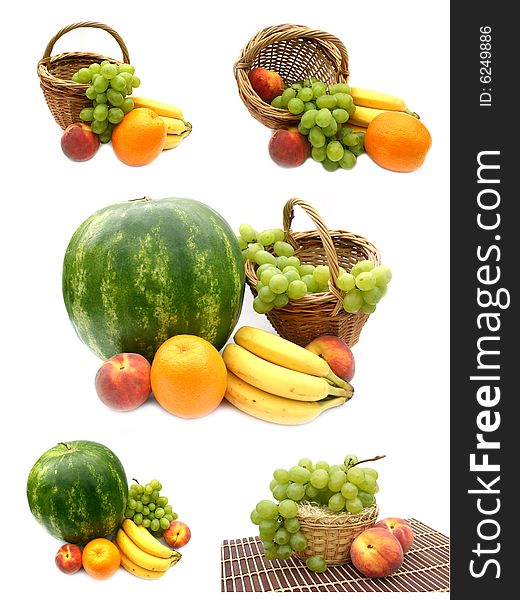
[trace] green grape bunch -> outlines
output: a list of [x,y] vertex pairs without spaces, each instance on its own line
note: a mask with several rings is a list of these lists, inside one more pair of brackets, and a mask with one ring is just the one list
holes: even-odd
[[[249,224],[243,223],[239,227],[237,238],[244,260],[253,263],[258,280],[256,287],[256,295],[253,300],[253,309],[259,314],[266,314],[274,308],[282,308],[292,302],[303,298],[307,295],[328,292],[330,288],[330,273],[329,266],[325,264],[317,265],[301,262],[295,254],[293,246],[285,241],[285,235],[282,229],[271,229],[258,232]],[[392,273],[390,267],[377,265],[372,260],[363,260],[358,262],[348,271],[340,265],[336,285],[343,297],[343,307],[346,312],[353,314],[359,312],[370,314],[374,313],[379,302],[386,294],[388,285],[392,278]]]
[[307,137],[311,145],[311,155],[314,160],[321,163],[327,171],[334,171],[340,168],[349,170],[355,166],[357,159],[364,151],[364,132],[354,131],[347,123],[356,110],[350,88],[347,83],[337,83],[329,85],[312,77],[286,87],[282,93],[271,101],[272,107],[287,110],[294,115],[300,117],[298,129],[301,134]]
[[131,111],[134,107],[134,102],[129,96],[133,93],[133,89],[139,87],[141,83],[140,79],[135,75],[135,68],[129,64],[112,63],[106,59],[99,63],[95,62],[86,67],[81,68],[73,74],[72,81],[87,85],[86,96],[92,102],[92,106],[84,108],[80,113],[81,120],[90,123],[92,131],[99,136],[100,142],[106,143],[110,141],[113,129],[123,119],[125,114]]
[[125,517],[133,520],[136,525],[141,525],[148,529],[155,537],[160,537],[169,526],[171,522],[177,519],[178,515],[174,511],[167,497],[161,494],[162,484],[156,479],[154,479],[144,486],[137,481],[129,487]]
[[[357,514],[367,508],[376,504],[376,495],[379,490],[378,473],[375,469],[360,464],[384,458],[380,456],[360,461],[355,454],[347,454],[341,464],[332,465],[322,460],[315,462],[308,458],[299,459],[298,464],[286,469],[276,467],[269,487],[274,500],[264,499],[259,501],[250,514],[250,521],[258,527],[259,536],[264,548],[264,555],[267,560],[286,560],[294,553],[302,553],[308,546],[308,541],[301,529],[301,524],[298,517],[300,505],[310,503],[315,506],[325,507],[335,513]],[[327,568],[326,560],[320,554],[307,557],[306,567],[315,572],[324,572]]]

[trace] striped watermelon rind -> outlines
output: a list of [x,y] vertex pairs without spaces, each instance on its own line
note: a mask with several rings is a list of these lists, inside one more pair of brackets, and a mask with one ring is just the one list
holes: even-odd
[[239,318],[243,301],[245,278],[242,255],[234,232],[222,216],[209,206],[198,201],[180,198],[166,198],[159,200],[142,199],[113,204],[95,212],[75,232],[68,246],[63,263],[63,297],[68,314],[78,335],[95,354],[104,360],[121,352],[136,352],[151,361],[158,347],[173,335],[185,333],[200,336],[214,345],[219,350],[225,345]]
[[30,510],[39,523],[54,537],[67,542],[82,545],[97,537],[109,537],[120,525],[124,517],[128,493],[128,483],[124,468],[118,457],[107,446],[86,439],[58,444],[50,449],[39,458],[31,469],[27,482],[27,496]]

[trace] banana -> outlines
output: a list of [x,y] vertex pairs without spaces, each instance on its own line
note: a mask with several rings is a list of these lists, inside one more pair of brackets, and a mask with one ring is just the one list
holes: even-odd
[[175,134],[167,133],[163,150],[168,150],[177,147],[182,141],[186,137],[191,133],[191,126],[183,132],[179,134]]
[[187,130],[191,131],[192,125],[183,119],[179,118],[175,118],[163,116],[159,116],[165,124],[167,134],[181,134]]
[[222,355],[228,369],[238,377],[255,387],[285,398],[302,401],[315,401],[323,399],[330,395],[351,398],[353,391],[331,385],[325,378],[303,373],[274,364],[263,359],[250,352],[238,344],[230,343],[225,348]]
[[145,527],[136,525],[133,520],[126,518],[122,524],[122,528],[129,538],[143,551],[154,556],[162,558],[171,558],[173,555],[172,549],[164,545],[148,531]]
[[181,109],[175,106],[149,98],[135,96],[131,96],[135,108],[149,108],[161,116],[169,117],[177,119],[182,119],[183,113]]
[[419,119],[419,115],[408,110],[404,111],[390,111],[383,109],[374,108],[356,105],[356,109],[353,115],[350,115],[347,125],[348,127],[351,123],[357,125],[364,127],[368,127],[373,119],[380,114],[384,112],[400,112],[414,117]]
[[116,541],[118,546],[122,553],[126,555],[133,563],[147,570],[156,572],[165,571],[171,566],[171,559],[154,556],[143,550],[133,542],[131,538],[125,533],[124,529],[120,528],[116,535]]
[[367,129],[367,127],[362,126],[354,124],[349,122],[345,123],[343,127],[347,127],[351,129],[353,133],[366,133]]
[[228,371],[227,387],[225,395],[226,400],[243,412],[262,420],[283,425],[295,425],[307,423],[315,419],[324,411],[330,408],[344,404],[348,400],[344,397],[335,397],[314,402],[303,402],[274,395],[254,387]]
[[335,385],[347,389],[349,384],[334,374],[327,362],[321,357],[309,350],[279,336],[251,326],[241,326],[234,335],[234,341],[257,356],[280,366],[307,374],[326,378]]
[[383,93],[363,88],[352,87],[350,94],[352,97],[356,106],[368,107],[377,109],[394,110],[403,112],[407,110],[407,105],[403,99]]
[[152,571],[144,568],[130,560],[117,544],[118,543],[114,540],[115,545],[118,547],[120,554],[121,566],[130,573],[135,576],[144,579],[157,579],[163,576],[167,571]]

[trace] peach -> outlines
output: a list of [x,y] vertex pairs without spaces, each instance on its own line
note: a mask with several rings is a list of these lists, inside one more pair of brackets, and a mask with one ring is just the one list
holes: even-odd
[[397,538],[401,545],[404,553],[408,551],[412,545],[414,538],[414,534],[410,525],[403,519],[394,517],[392,518],[387,518],[377,521],[374,525],[374,527],[381,527],[386,528]]
[[290,168],[299,166],[305,162],[310,155],[311,149],[310,143],[306,137],[300,133],[296,127],[292,127],[287,129],[278,129],[273,132],[269,142],[268,149],[271,159],[280,166]]
[[280,75],[275,71],[266,69],[261,67],[258,67],[251,70],[248,74],[249,80],[253,89],[264,102],[269,103],[276,97],[282,94],[284,87],[283,81]]
[[176,520],[171,522],[167,530],[163,531],[163,536],[167,544],[175,549],[185,546],[191,538],[191,531],[187,524],[181,521]]
[[91,129],[89,125],[82,123],[76,123],[68,126],[64,131],[61,138],[61,147],[64,154],[71,160],[79,162],[88,160],[94,156],[99,148],[100,143],[99,138]]
[[306,349],[323,358],[329,365],[334,374],[347,382],[351,381],[355,373],[355,362],[353,354],[350,348],[341,338],[331,335],[321,335],[316,338],[307,345]]
[[151,386],[150,377],[151,365],[146,358],[136,353],[120,353],[105,361],[96,373],[95,382],[95,389],[102,402],[110,408],[121,411],[128,411],[136,408],[145,402],[151,393]]
[[67,574],[74,574],[82,568],[82,553],[80,547],[74,544],[70,544],[66,543],[60,547],[55,556],[55,562],[60,571]]
[[352,543],[350,553],[352,563],[365,577],[384,577],[392,574],[402,565],[404,557],[403,550],[398,540],[388,529],[381,527],[370,527],[359,534]]

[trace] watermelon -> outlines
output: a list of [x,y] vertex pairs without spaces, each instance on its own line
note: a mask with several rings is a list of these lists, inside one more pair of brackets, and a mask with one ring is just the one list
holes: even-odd
[[151,361],[157,349],[164,341],[177,334],[191,334],[204,338],[220,350],[229,338],[239,318],[243,302],[245,275],[242,257],[235,234],[221,215],[208,206],[195,200],[176,198],[167,198],[159,200],[142,199],[112,204],[96,212],[80,225],[70,240],[64,259],[62,283],[64,301],[70,319],[79,337],[96,355],[105,360],[121,352],[136,352]]
[[52,536],[70,543],[85,544],[92,539],[99,537],[108,537],[118,528],[124,517],[128,493],[127,477],[120,461],[110,449],[98,442],[80,440],[66,443],[60,443],[46,452],[36,461],[29,474],[27,484],[27,496],[30,509],[35,518]]

